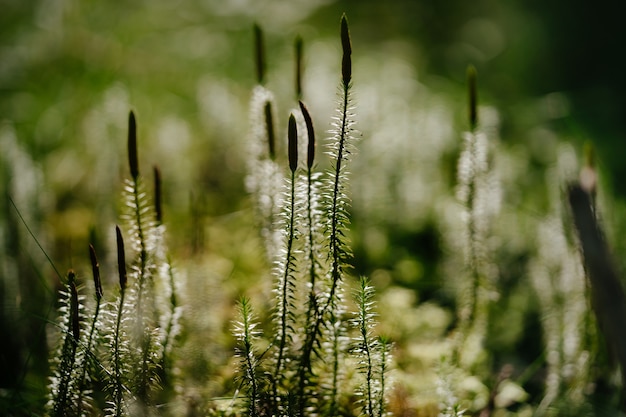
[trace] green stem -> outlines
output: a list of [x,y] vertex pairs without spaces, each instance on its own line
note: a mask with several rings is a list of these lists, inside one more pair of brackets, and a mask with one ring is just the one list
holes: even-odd
[[82,367],[79,385],[78,402],[77,400],[78,412],[79,417],[82,413],[82,399],[84,394],[86,382],[86,376],[87,368],[89,363],[88,359],[91,354],[91,346],[99,314],[100,306],[101,305],[100,298],[98,298],[87,342],[85,349],[85,359]]
[[295,171],[291,171],[291,191],[290,212],[289,227],[285,265],[283,273],[282,288],[280,288],[281,294],[281,301],[282,305],[280,319],[280,335],[278,355],[275,369],[273,386],[274,394],[274,401],[276,399],[278,388],[278,381],[281,374],[282,363],[284,358],[284,352],[286,347],[288,328],[287,322],[288,318],[289,292],[289,283],[291,268],[292,251],[294,238],[295,208]]
[[329,245],[332,258],[332,265],[331,276],[332,280],[330,294],[323,311],[327,311],[334,302],[335,295],[339,281],[341,280],[341,244],[339,228],[339,211],[338,207],[340,196],[340,186],[342,165],[348,132],[347,129],[348,116],[349,90],[349,84],[343,84],[343,95],[341,112],[342,116],[337,154],[337,160],[334,175],[334,180],[331,209],[331,233]]
[[119,308],[116,320],[116,325],[114,337],[114,373],[115,379],[114,398],[116,417],[121,417],[122,415],[123,390],[120,348],[119,344],[120,342],[120,333],[124,302],[125,294],[124,288],[121,288]]

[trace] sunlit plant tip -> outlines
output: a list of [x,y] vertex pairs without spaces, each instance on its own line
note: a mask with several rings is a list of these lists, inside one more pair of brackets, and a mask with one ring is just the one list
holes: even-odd
[[100,276],[99,265],[96,254],[95,249],[91,243],[89,246],[89,250],[93,276],[94,282],[95,294],[98,301],[102,300],[103,292],[101,284],[101,280]]
[[116,235],[117,247],[118,263],[119,281],[121,290],[124,291],[126,288],[127,280],[127,276],[125,256],[124,243],[122,234],[119,226],[116,226]]
[[307,165],[308,169],[311,169],[313,165],[315,156],[315,149],[316,147],[315,136],[312,119],[308,110],[304,103],[301,101],[299,101],[299,105],[306,125],[307,131],[308,140],[307,153]]
[[129,115],[128,132],[128,154],[131,177],[135,180],[138,178],[139,172],[138,164],[137,147],[136,125],[136,121],[135,116],[132,110]]
[[267,101],[264,109],[267,134],[269,153],[270,159],[275,160],[275,138],[273,118],[271,101]]
[[162,224],[162,189],[161,172],[159,167],[155,165],[153,168],[154,176],[154,193],[155,215],[157,224]]
[[348,25],[347,18],[345,14],[343,14],[341,20],[341,38],[343,54],[342,63],[342,76],[344,88],[347,88],[351,80],[352,66],[351,55],[352,51],[350,35]]
[[298,157],[297,130],[295,117],[292,113],[289,118],[288,127],[288,152],[289,166],[292,173],[296,171],[298,162]]

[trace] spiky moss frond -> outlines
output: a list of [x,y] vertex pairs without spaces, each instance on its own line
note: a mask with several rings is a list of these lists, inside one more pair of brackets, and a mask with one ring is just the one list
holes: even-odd
[[116,226],[117,257],[118,261],[119,294],[114,302],[107,303],[104,307],[103,322],[104,328],[108,330],[105,334],[105,338],[108,348],[108,363],[106,368],[107,380],[106,389],[108,393],[107,404],[105,410],[105,415],[119,417],[129,415],[128,403],[131,399],[130,380],[131,368],[130,351],[130,334],[132,327],[134,310],[125,302],[128,282],[124,239],[120,228]]
[[544,397],[538,408],[538,413],[543,414],[560,398],[565,398],[573,408],[583,407],[586,399],[585,391],[588,386],[593,359],[592,346],[589,339],[589,311],[586,298],[586,290],[585,273],[578,249],[568,242],[560,219],[556,216],[552,216],[540,222],[537,229],[538,243],[537,255],[530,264],[529,276],[543,312],[542,321],[544,343],[549,354],[546,355],[547,372]]
[[84,365],[85,359],[84,351],[78,348],[81,343],[80,319],[83,309],[84,297],[78,295],[74,271],[68,271],[67,281],[64,285],[66,290],[60,293],[60,300],[59,315],[60,319],[59,328],[61,336],[61,342],[55,355],[52,359],[52,366],[54,373],[50,379],[49,390],[49,400],[47,404],[48,413],[52,416],[66,416],[79,415],[79,399],[82,395],[80,386],[81,370]]
[[297,117],[298,132],[306,132],[306,140],[299,140],[299,154],[307,157],[301,159],[296,200],[301,217],[298,227],[303,238],[301,259],[299,259],[301,284],[301,303],[304,307],[301,311],[299,322],[304,330],[301,336],[301,346],[297,355],[295,396],[297,403],[296,415],[305,415],[320,407],[316,393],[319,389],[319,379],[314,372],[314,362],[323,356],[320,349],[323,327],[322,310],[324,306],[321,295],[325,290],[320,283],[326,270],[325,259],[323,255],[324,224],[322,220],[323,214],[320,203],[321,173],[314,171],[316,143],[312,119],[304,103],[299,102],[299,109],[293,112]]
[[332,314],[324,324],[324,336],[322,342],[322,349],[323,359],[320,365],[320,392],[321,402],[320,406],[322,415],[326,415],[333,416],[342,414],[345,404],[344,397],[349,393],[354,392],[350,383],[351,379],[349,373],[352,369],[348,352],[350,341],[345,323],[341,314]]
[[321,314],[317,318],[324,321],[325,342],[321,345],[328,368],[327,379],[321,382],[324,390],[323,394],[326,411],[335,416],[340,407],[340,383],[343,379],[341,373],[346,371],[341,365],[344,361],[346,348],[349,343],[344,323],[343,290],[342,283],[345,276],[345,269],[350,266],[351,253],[346,240],[346,232],[349,225],[349,217],[348,213],[350,202],[346,192],[349,179],[348,164],[354,151],[354,119],[351,96],[351,43],[345,14],[341,20],[341,38],[343,50],[342,65],[342,76],[336,114],[333,120],[332,136],[328,145],[328,152],[333,162],[332,169],[329,173],[322,192],[325,215],[325,232],[328,255],[327,290],[323,294]]
[[369,416],[383,416],[385,412],[385,393],[386,375],[389,365],[391,343],[384,337],[378,337],[373,334],[377,315],[374,310],[375,304],[373,299],[375,291],[367,278],[362,277],[358,288],[355,294],[355,299],[357,310],[351,324],[357,331],[357,335],[353,339],[352,353],[356,356],[359,371],[363,379],[357,392],[360,396],[364,415]]
[[125,302],[126,294],[125,290],[121,290],[114,302],[105,303],[103,310],[103,327],[109,330],[104,336],[108,349],[108,362],[106,368],[107,379],[106,390],[108,394],[107,405],[105,409],[105,415],[119,417],[129,415],[128,403],[133,400],[131,392],[131,376],[133,364],[131,357],[130,335],[133,327],[133,309]]
[[266,247],[266,254],[270,263],[275,262],[275,258],[281,239],[280,230],[275,226],[283,203],[281,192],[284,176],[281,168],[275,161],[274,111],[275,107],[273,95],[270,91],[259,85],[254,88],[250,104],[250,131],[248,143],[248,174],[245,181],[247,191],[252,195],[258,223],[261,228],[261,234]]
[[135,115],[131,112],[129,119],[128,148],[131,179],[126,181],[124,189],[125,211],[123,215],[128,225],[128,234],[134,254],[131,264],[129,278],[131,282],[126,301],[134,310],[134,320],[131,338],[133,358],[136,362],[131,380],[133,391],[138,400],[138,408],[148,407],[152,404],[154,391],[158,389],[161,351],[161,341],[159,337],[160,308],[155,295],[156,281],[158,277],[157,249],[162,243],[163,233],[159,233],[155,208],[147,194],[138,165]]
[[160,301],[158,305],[168,306],[160,314],[159,336],[160,344],[162,351],[160,362],[160,366],[165,378],[170,371],[174,360],[173,354],[177,339],[181,331],[181,319],[184,309],[180,300],[181,288],[180,282],[181,278],[180,274],[168,258],[165,262],[160,263],[159,273],[160,281],[167,284],[157,291],[158,297]]
[[460,402],[458,395],[461,380],[460,369],[448,359],[442,358],[437,371],[437,384],[436,389],[439,400],[439,417],[462,417],[465,411]]
[[153,169],[154,177],[154,211],[155,215],[154,240],[155,244],[154,255],[154,261],[156,269],[153,292],[155,309],[155,313],[158,318],[156,325],[158,329],[158,343],[156,347],[161,349],[159,362],[160,376],[164,391],[174,388],[172,379],[173,369],[173,355],[175,343],[180,330],[180,320],[183,310],[180,298],[181,290],[181,273],[173,267],[168,251],[166,240],[167,231],[163,220],[161,171],[156,165]]
[[142,177],[135,179],[126,180],[123,195],[125,212],[121,215],[128,228],[127,238],[135,255],[131,264],[132,279],[136,279],[139,285],[138,300],[138,313],[144,306],[142,298],[146,287],[153,285],[152,281],[155,274],[155,256],[158,243],[162,237],[157,231],[154,209],[147,192]]
[[101,282],[99,265],[95,249],[90,243],[89,250],[94,285],[95,305],[91,318],[91,322],[89,331],[84,348],[85,361],[83,363],[78,382],[79,391],[78,406],[78,415],[82,416],[90,414],[91,407],[90,400],[90,383],[95,375],[96,379],[99,372],[98,368],[97,349],[102,336],[98,325],[103,294]]
[[238,306],[239,314],[239,321],[235,322],[233,329],[234,335],[237,341],[236,350],[236,354],[240,361],[239,369],[241,374],[240,379],[246,388],[248,396],[248,405],[250,416],[255,417],[259,415],[260,388],[265,385],[262,381],[255,346],[255,341],[261,333],[256,329],[257,325],[253,310],[248,299],[244,297],[239,300]]
[[495,273],[493,265],[490,261],[488,242],[491,224],[500,209],[500,188],[496,175],[490,167],[489,154],[489,141],[485,132],[480,129],[478,122],[476,83],[476,71],[471,66],[468,70],[469,122],[470,130],[463,135],[463,147],[458,163],[458,180],[457,197],[464,207],[463,219],[465,223],[464,245],[465,253],[465,262],[469,276],[460,292],[459,301],[459,319],[455,347],[455,356],[464,367],[473,367],[480,362],[482,342],[486,334],[488,307],[491,289],[491,280]]
[[332,316],[336,316],[335,310],[338,305],[338,290],[345,274],[345,269],[349,266],[352,255],[346,240],[346,232],[349,225],[349,213],[350,201],[346,191],[349,179],[348,164],[354,151],[354,119],[351,96],[351,47],[347,25],[347,21],[344,14],[341,23],[341,36],[343,49],[342,78],[337,106],[336,114],[333,118],[333,126],[327,152],[333,162],[333,168],[328,173],[322,193],[325,216],[325,236],[327,236],[326,247],[328,248],[329,268],[327,275],[329,289],[325,296],[323,312]]
[[364,414],[371,417],[377,415],[379,390],[380,386],[379,379],[375,377],[379,369],[378,364],[381,360],[378,340],[373,334],[373,329],[376,324],[375,318],[376,314],[373,310],[374,303],[373,299],[374,293],[374,289],[366,278],[362,276],[355,298],[357,309],[356,316],[352,321],[353,326],[358,330],[358,336],[353,340],[354,346],[353,351],[357,357],[359,370],[365,379],[360,388],[359,393],[362,398],[362,405]]
[[392,356],[391,352],[393,346],[390,340],[385,336],[379,336],[378,342],[380,347],[380,352],[381,358],[379,366],[379,378],[380,388],[378,398],[378,414],[380,417],[387,415],[387,398],[386,398],[390,383],[388,377],[389,368],[392,361]]
[[[296,225],[301,222],[301,215],[297,210],[296,200],[298,157],[298,136],[295,118],[293,114],[289,117],[288,136],[288,152],[289,166],[291,174],[290,179],[286,181],[287,196],[283,214],[284,230],[284,246],[279,260],[274,271],[277,279],[276,298],[276,308],[274,322],[276,332],[276,344],[275,364],[272,378],[273,412],[282,414],[288,410],[284,400],[289,398],[293,382],[291,361],[294,355],[292,347],[294,340],[294,336],[298,333],[295,328],[297,315],[296,311],[297,307],[296,256],[298,249],[296,245],[299,235]],[[288,380],[289,384],[285,385]]]

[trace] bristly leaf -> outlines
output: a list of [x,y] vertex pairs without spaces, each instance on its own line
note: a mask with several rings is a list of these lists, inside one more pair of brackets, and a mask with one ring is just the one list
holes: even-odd
[[54,375],[51,379],[49,388],[50,396],[47,406],[49,410],[48,415],[58,417],[69,415],[75,415],[77,407],[78,392],[77,379],[79,375],[78,371],[83,363],[84,355],[78,350],[80,334],[79,329],[79,311],[81,307],[76,287],[74,271],[69,270],[67,274],[67,282],[64,286],[66,291],[61,292],[60,306],[59,311],[61,318],[59,325],[63,337],[55,356],[52,358],[55,370]]
[[270,101],[266,101],[264,109],[265,115],[265,121],[267,133],[269,152],[270,159],[273,160],[275,159],[275,137],[273,117],[272,109],[272,105]]
[[129,115],[128,132],[128,153],[130,172],[132,178],[136,181],[139,175],[137,148],[136,123],[135,116],[132,110]]
[[288,154],[289,166],[292,173],[296,171],[298,163],[298,142],[297,129],[295,117],[292,113],[289,118],[288,127]]
[[250,417],[254,417],[258,416],[260,375],[257,371],[259,364],[256,356],[255,347],[255,341],[260,333],[255,329],[256,325],[253,311],[250,302],[247,298],[243,297],[239,301],[238,305],[240,321],[236,322],[234,328],[234,334],[237,339],[236,353],[240,358],[241,362],[240,366],[243,374],[243,383],[247,386],[248,392]]
[[469,118],[470,130],[473,131],[476,129],[478,121],[477,108],[477,75],[476,68],[470,65],[467,70],[468,95],[469,101]]
[[255,44],[255,58],[257,74],[257,82],[262,85],[265,81],[265,55],[263,37],[263,32],[260,26],[255,23],[253,27]]
[[301,100],[302,96],[302,79],[303,65],[302,61],[303,55],[303,40],[301,36],[297,36],[295,40],[295,61],[296,65],[295,70],[295,80],[296,98]]
[[302,101],[299,101],[299,105],[303,115],[305,122],[307,130],[308,141],[307,154],[307,167],[310,171],[314,163],[316,145],[313,124],[310,114],[307,108]]
[[117,247],[118,263],[119,281],[122,292],[126,289],[127,279],[127,275],[125,254],[123,237],[119,226],[116,226],[116,235]]
[[[328,310],[336,301],[335,297],[340,283],[343,279],[345,266],[347,266],[351,254],[345,240],[345,229],[349,220],[348,214],[349,200],[345,192],[348,180],[346,165],[349,161],[352,153],[353,127],[354,123],[351,108],[351,85],[349,77],[346,79],[345,75],[351,75],[344,72],[339,100],[333,131],[333,136],[329,144],[330,153],[334,160],[334,168],[329,177],[327,183],[328,190],[326,207],[328,211],[327,226],[329,231],[328,236],[328,247],[330,254],[331,269],[330,273],[331,287],[323,310]],[[351,50],[346,18],[344,14],[341,22],[342,43],[344,47],[344,64]]]
[[89,247],[90,258],[91,262],[93,275],[95,292],[96,298],[98,302],[102,299],[103,295],[103,290],[102,290],[98,260],[97,259],[95,250],[92,244],[90,244]]
[[162,224],[162,191],[161,172],[158,166],[155,165],[153,168],[154,176],[154,195],[155,217],[157,225]]
[[341,20],[341,38],[343,54],[342,63],[342,75],[343,85],[346,89],[351,80],[352,68],[351,54],[352,52],[351,42],[347,19],[346,15],[343,13]]

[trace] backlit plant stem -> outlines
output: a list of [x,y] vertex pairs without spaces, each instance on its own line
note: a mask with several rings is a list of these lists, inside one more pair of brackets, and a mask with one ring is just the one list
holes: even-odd
[[289,119],[288,132],[288,149],[289,165],[291,173],[290,190],[290,206],[286,257],[280,291],[281,300],[280,321],[280,336],[278,352],[274,377],[274,400],[276,400],[279,380],[281,379],[282,368],[283,362],[289,330],[288,319],[289,321],[291,275],[293,268],[293,248],[295,229],[295,197],[297,161],[298,160],[297,149],[297,133],[295,116],[291,114]]

